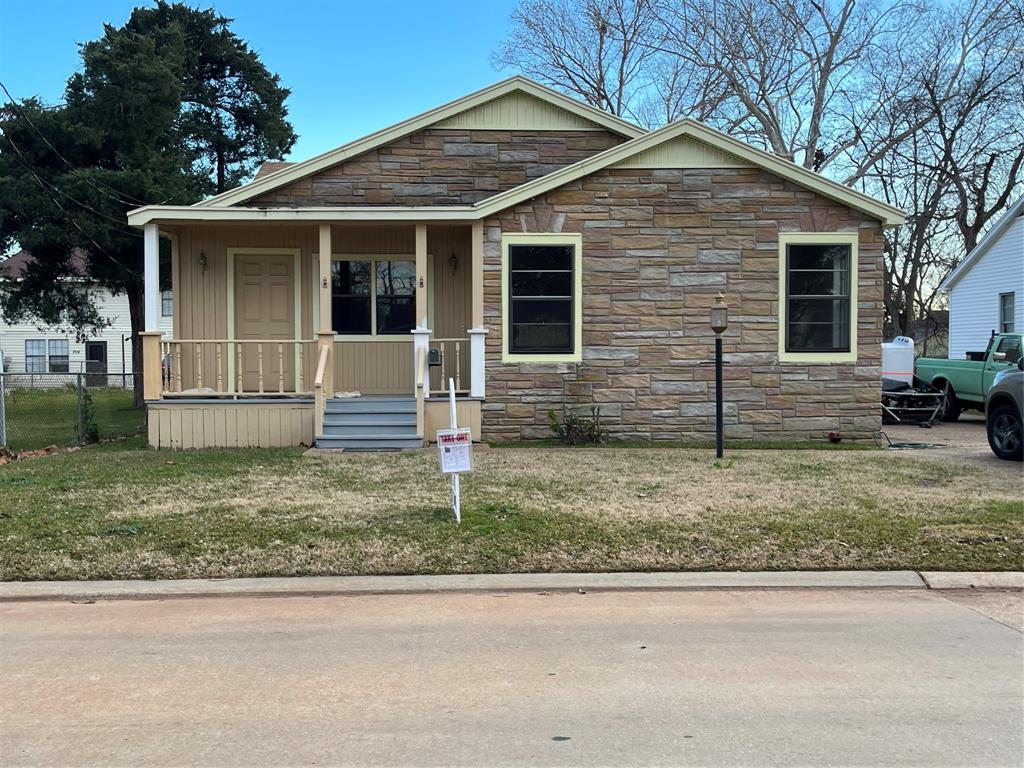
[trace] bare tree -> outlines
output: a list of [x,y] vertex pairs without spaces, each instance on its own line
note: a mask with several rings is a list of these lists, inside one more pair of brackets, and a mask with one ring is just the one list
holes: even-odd
[[836,180],[877,195],[908,211],[908,224],[888,233],[886,310],[893,329],[912,335],[916,321],[940,300],[935,287],[1019,191],[1024,174],[1024,117],[1022,113],[1024,24],[1021,0],[893,0],[523,0],[513,17],[513,31],[495,62],[518,69],[592,104],[652,126],[690,116]]
[[620,116],[636,117],[636,94],[648,84],[647,64],[655,53],[646,43],[654,36],[656,19],[649,0],[523,0],[512,14],[510,35],[493,57],[495,66],[516,68],[524,74],[573,95],[594,106]]

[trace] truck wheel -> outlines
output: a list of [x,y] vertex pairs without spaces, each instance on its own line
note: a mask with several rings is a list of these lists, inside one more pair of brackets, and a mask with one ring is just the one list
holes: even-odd
[[1012,404],[1005,404],[994,409],[987,420],[987,431],[989,444],[994,454],[1000,459],[1020,461],[1024,458],[1024,432],[1020,415]]
[[947,383],[944,390],[944,395],[938,416],[941,421],[946,422],[954,422],[958,420],[963,409],[951,385]]

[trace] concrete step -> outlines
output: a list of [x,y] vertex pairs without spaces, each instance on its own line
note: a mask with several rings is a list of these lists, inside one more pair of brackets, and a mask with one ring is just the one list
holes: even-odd
[[416,437],[416,427],[415,420],[410,424],[363,423],[329,422],[325,420],[323,431],[324,436],[335,437],[364,436],[368,435],[394,437]]
[[422,439],[415,436],[383,436],[370,434],[341,436],[321,435],[316,438],[316,447],[327,449],[341,449],[355,451],[394,451],[405,449],[422,447]]

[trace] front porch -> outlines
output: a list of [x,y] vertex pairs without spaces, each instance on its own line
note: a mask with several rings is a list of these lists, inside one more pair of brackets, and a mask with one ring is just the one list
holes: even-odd
[[[447,381],[454,380],[461,416],[479,438],[480,402],[484,396],[484,343],[482,286],[483,234],[480,222],[408,223],[318,223],[228,222],[213,224],[168,221],[145,223],[147,331],[143,334],[144,393],[151,413],[150,442],[160,448],[246,445],[329,444],[332,401],[363,401],[367,406],[383,397],[407,399],[414,421],[401,446],[433,440],[437,429],[447,426]],[[159,238],[170,240],[174,319],[173,338],[166,338],[154,327],[159,315]],[[388,420],[367,420],[365,433],[352,435],[368,440],[388,435]]]

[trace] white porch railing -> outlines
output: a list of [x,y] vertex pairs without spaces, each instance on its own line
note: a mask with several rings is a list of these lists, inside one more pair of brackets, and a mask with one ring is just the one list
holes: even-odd
[[316,340],[293,339],[282,340],[176,339],[160,341],[160,395],[214,394],[238,396],[283,395],[312,395],[306,361],[315,359]]
[[449,378],[454,378],[456,392],[466,391],[462,384],[463,367],[466,363],[463,358],[464,353],[468,355],[470,338],[430,338],[430,348],[439,350],[440,356],[439,366],[432,366],[439,371],[439,379],[437,389],[444,390]]

